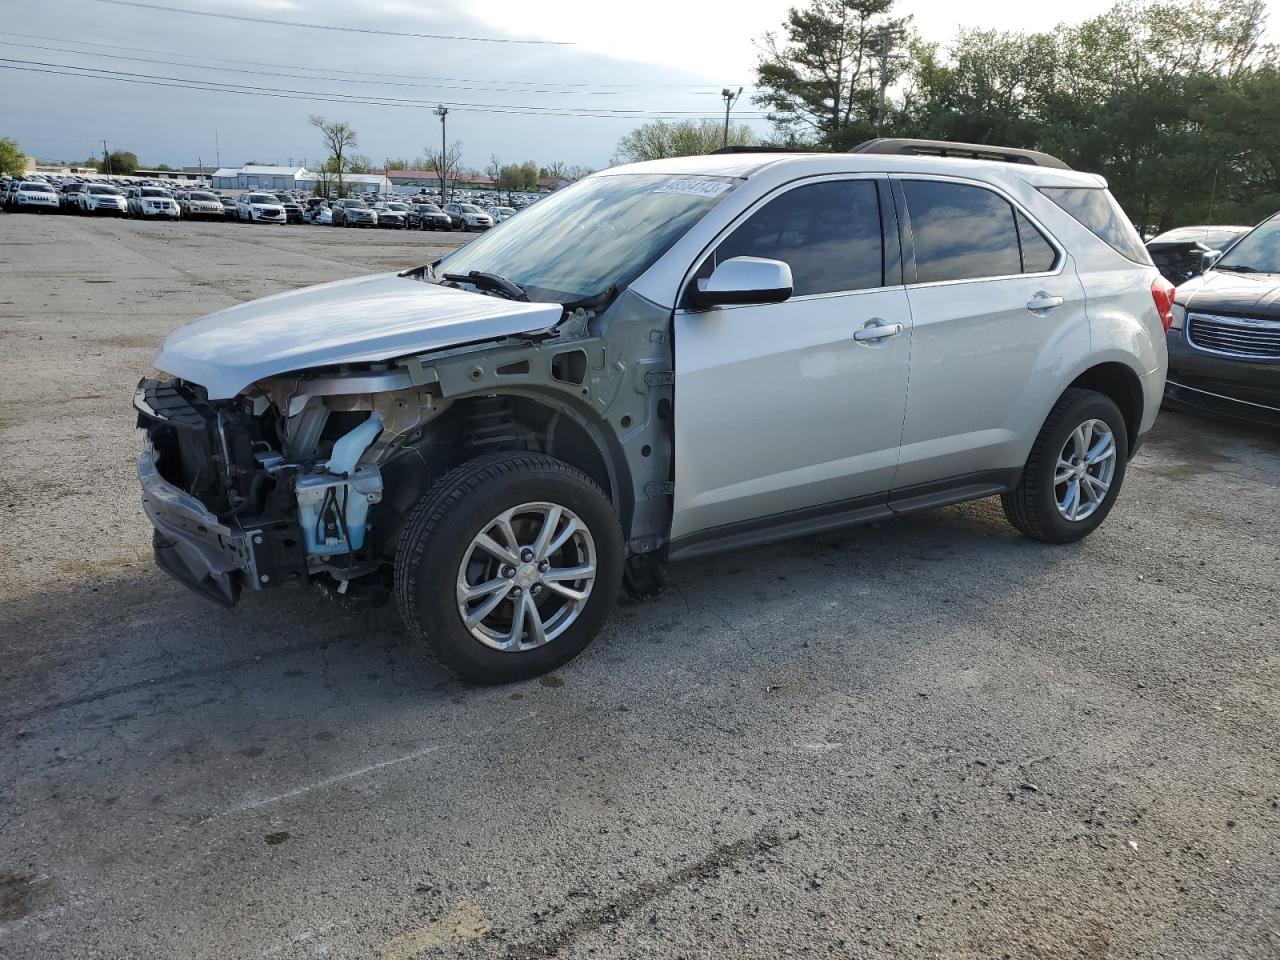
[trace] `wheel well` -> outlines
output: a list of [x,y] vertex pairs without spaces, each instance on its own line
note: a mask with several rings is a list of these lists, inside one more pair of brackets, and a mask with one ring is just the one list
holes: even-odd
[[404,521],[414,504],[439,477],[459,464],[486,454],[504,451],[545,453],[578,468],[596,483],[619,512],[625,525],[629,521],[630,503],[625,491],[619,491],[608,463],[592,435],[574,417],[529,397],[503,395],[466,398],[458,401],[414,442],[382,468],[385,495],[375,518],[383,555],[393,551]]
[[1074,380],[1069,386],[1093,390],[1105,394],[1117,404],[1123,416],[1131,450],[1132,450],[1143,418],[1143,394],[1140,380],[1131,368],[1121,363],[1109,362],[1092,367]]

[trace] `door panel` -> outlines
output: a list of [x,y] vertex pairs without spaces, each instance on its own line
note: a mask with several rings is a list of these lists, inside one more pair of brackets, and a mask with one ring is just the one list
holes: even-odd
[[900,488],[981,472],[1021,467],[1056,395],[1051,397],[1073,360],[1088,353],[1090,334],[1083,289],[1070,258],[1055,247],[1037,227],[1003,197],[982,187],[945,181],[916,181],[903,177],[897,197],[906,206],[905,228],[912,250],[909,276],[935,281],[907,285],[913,324],[910,384],[896,487]]
[[[803,297],[777,304],[723,307],[703,312],[677,311],[675,318],[675,493],[672,540],[714,527],[818,505],[887,493],[893,483],[905,405],[912,322],[904,290],[893,288]],[[903,324],[903,333],[875,341],[856,342],[853,335],[874,319]]]

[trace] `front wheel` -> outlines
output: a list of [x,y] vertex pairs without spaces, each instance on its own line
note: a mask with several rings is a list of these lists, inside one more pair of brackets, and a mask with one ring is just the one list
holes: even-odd
[[624,553],[621,529],[610,502],[592,480],[572,466],[546,455],[500,452],[466,462],[443,477],[418,501],[400,537],[394,571],[397,606],[412,636],[424,642],[444,665],[466,680],[479,683],[502,683],[526,679],[553,670],[579,654],[599,632],[615,605],[623,571]]
[[1111,510],[1123,482],[1128,452],[1127,426],[1117,405],[1107,396],[1097,391],[1074,388],[1067,390],[1054,407],[1038,435],[1018,485],[1001,500],[1008,521],[1023,534],[1044,542],[1059,544],[1080,540],[1099,526]]

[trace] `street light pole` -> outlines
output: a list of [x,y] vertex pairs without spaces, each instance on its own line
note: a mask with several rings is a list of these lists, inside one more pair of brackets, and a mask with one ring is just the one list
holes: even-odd
[[442,148],[439,160],[437,173],[440,179],[441,191],[441,199],[442,207],[447,201],[446,176],[445,169],[447,165],[446,160],[447,143],[446,130],[446,119],[449,111],[441,104],[432,112],[440,118],[442,133]]
[[730,118],[730,110],[740,96],[743,88],[739,87],[736,93],[727,88],[723,88],[721,95],[725,102],[725,115],[723,139],[722,147],[728,147],[728,141]]

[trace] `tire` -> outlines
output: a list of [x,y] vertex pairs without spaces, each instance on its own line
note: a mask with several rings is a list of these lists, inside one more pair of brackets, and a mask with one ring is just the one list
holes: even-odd
[[[424,643],[442,664],[467,681],[486,684],[514,682],[549,672],[577,656],[595,637],[615,607],[623,572],[624,548],[621,529],[611,504],[599,487],[581,471],[553,457],[524,453],[498,453],[471,460],[450,471],[428,490],[412,511],[401,534],[394,566],[394,590],[397,607],[411,635]],[[474,542],[502,513],[525,504],[549,504],[574,514],[588,535],[574,534],[560,552],[551,555],[555,565],[581,563],[583,553],[594,547],[595,577],[585,598],[556,633],[556,619],[575,603],[537,582],[534,562],[515,567],[503,564]],[[472,578],[472,567],[462,568],[467,559],[480,565],[470,583],[505,581],[512,583],[478,599],[473,613],[500,591],[502,598],[475,627],[484,633],[493,617],[509,635],[517,606],[538,595],[536,617],[553,635],[545,644],[508,652],[483,643],[464,622],[457,588],[460,572]],[[529,545],[537,524],[516,530],[517,542]],[[532,623],[521,616],[518,644],[532,634]],[[522,579],[529,592],[516,600]],[[535,513],[516,515],[516,526]]]
[[[1013,490],[1002,495],[1002,505],[1008,521],[1024,535],[1046,543],[1061,544],[1079,541],[1098,527],[1110,512],[1122,486],[1129,448],[1126,424],[1119,408],[1111,398],[1097,391],[1073,388],[1066,391],[1054,407],[1040,430],[1018,484]],[[1110,431],[1114,444],[1114,462],[1106,479],[1106,489],[1088,515],[1070,520],[1059,506],[1061,496],[1070,504],[1069,483],[1058,484],[1059,454],[1074,452],[1079,445],[1073,438],[1076,430],[1095,420]],[[1092,503],[1086,492],[1098,489],[1086,479],[1074,481],[1086,506]],[[1090,441],[1094,449],[1098,448],[1096,428],[1090,430]],[[1063,463],[1063,470],[1069,470],[1071,465]]]

